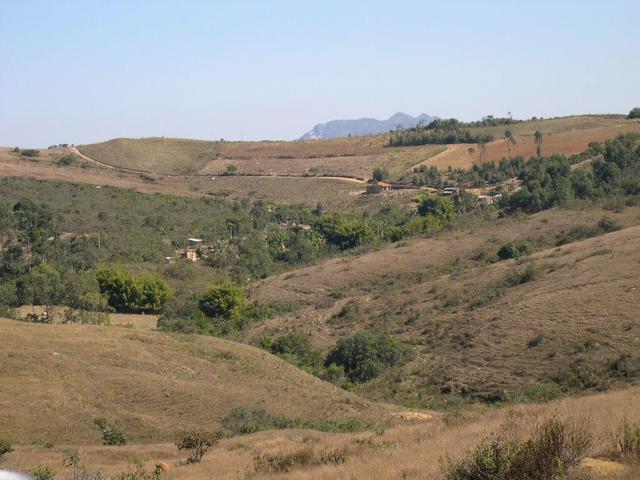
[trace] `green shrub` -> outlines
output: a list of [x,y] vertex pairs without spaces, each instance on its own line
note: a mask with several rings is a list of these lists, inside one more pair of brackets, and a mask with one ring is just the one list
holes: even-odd
[[119,269],[105,269],[97,272],[96,276],[101,292],[106,295],[110,306],[118,312],[145,312],[149,313],[159,312],[170,297],[171,292],[167,284],[159,278],[149,275],[134,275]]
[[559,246],[581,240],[593,237],[601,234],[601,230],[599,228],[582,225],[572,227],[569,231],[559,236],[556,245]]
[[30,474],[34,477],[35,480],[52,480],[56,474],[50,467],[42,465],[38,465],[30,470]]
[[640,462],[640,423],[632,424],[625,418],[616,435],[616,451],[620,457],[633,462]]
[[542,384],[535,384],[528,386],[522,391],[522,399],[528,402],[540,403],[552,401],[562,397],[563,393],[562,389],[557,384],[551,383],[546,383]]
[[386,168],[381,167],[377,167],[373,169],[372,178],[377,181],[382,181],[389,177],[389,173]]
[[283,358],[295,365],[301,368],[307,368],[313,373],[322,367],[323,360],[320,352],[314,348],[310,341],[308,336],[298,332],[293,332],[279,337],[270,344],[269,349],[270,352]]
[[514,259],[531,254],[533,250],[531,243],[527,240],[518,240],[520,241],[510,242],[504,245],[498,250],[497,255],[500,260],[504,260],[513,258]]
[[23,150],[19,150],[20,154],[25,157],[29,157],[31,158],[40,156],[39,155],[39,150],[35,149],[21,149]]
[[246,305],[246,294],[242,288],[232,284],[212,285],[200,298],[198,302],[199,309],[208,317],[219,317],[229,319],[238,317],[242,312]]
[[374,378],[383,370],[390,367],[403,364],[411,358],[411,350],[407,346],[387,335],[368,332],[359,332],[345,339],[339,341],[335,347],[329,352],[325,360],[325,366],[335,364],[344,367],[347,378],[354,383],[365,382]]
[[585,455],[591,444],[591,437],[585,428],[576,424],[552,418],[537,428],[527,440],[507,440],[499,435],[481,443],[476,449],[459,462],[445,461],[443,469],[446,480],[554,480],[566,477]]
[[604,217],[598,222],[598,226],[603,232],[607,233],[619,230],[623,227],[617,222],[613,219],[609,217]]
[[196,431],[183,435],[176,443],[178,450],[188,450],[190,453],[188,459],[187,459],[189,463],[200,463],[203,457],[209,449],[218,443],[225,435],[221,432]]
[[116,425],[107,421],[105,417],[99,417],[94,420],[94,424],[100,429],[102,436],[103,444],[111,446],[124,446],[127,442],[126,434]]
[[277,417],[270,414],[263,410],[250,410],[244,407],[236,407],[222,421],[223,426],[234,434],[239,435],[248,434],[266,430],[271,430],[293,428],[299,428],[304,424],[299,420],[289,419],[282,417]]
[[68,154],[61,156],[56,163],[57,163],[57,165],[65,167],[65,166],[69,166],[73,164],[75,160],[75,157],[71,154]]
[[533,263],[529,263],[523,268],[516,269],[505,276],[502,281],[502,285],[507,288],[511,288],[534,280],[538,278],[540,274],[540,269]]
[[2,456],[13,451],[13,446],[8,440],[4,439],[0,439],[0,458],[1,460]]
[[418,206],[417,211],[420,216],[430,216],[435,218],[442,227],[454,217],[455,213],[454,205],[449,199],[437,196],[426,196],[418,199]]

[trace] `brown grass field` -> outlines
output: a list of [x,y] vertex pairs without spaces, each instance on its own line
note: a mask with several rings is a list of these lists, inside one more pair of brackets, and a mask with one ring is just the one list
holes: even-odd
[[171,441],[177,432],[202,428],[220,428],[220,420],[236,407],[244,406],[254,409],[265,409],[271,414],[310,421],[359,417],[378,419],[393,410],[362,399],[322,381],[261,350],[245,345],[210,337],[167,334],[139,329],[114,326],[43,325],[0,319],[4,347],[0,353],[3,367],[0,376],[0,405],[13,407],[0,409],[1,435],[21,444],[58,443],[75,443],[89,445],[99,443],[99,433],[92,423],[95,416],[106,416],[123,427],[135,442]]
[[[502,408],[475,408],[449,415],[434,417],[431,421],[407,422],[382,430],[353,434],[331,434],[302,430],[270,431],[224,440],[208,454],[200,464],[186,465],[184,456],[170,443],[139,444],[123,447],[104,447],[61,443],[48,448],[37,445],[20,447],[7,456],[3,467],[26,470],[38,464],[48,465],[61,474],[69,471],[62,466],[63,452],[69,448],[78,450],[82,461],[89,469],[99,468],[109,475],[124,472],[133,457],[143,459],[150,467],[161,461],[169,464],[171,468],[164,478],[173,480],[188,479],[223,479],[280,478],[301,480],[366,479],[384,480],[407,479],[442,479],[440,463],[445,458],[457,459],[484,439],[495,433],[519,437],[551,416],[584,424],[592,436],[592,445],[580,468],[580,479],[632,480],[639,478],[640,470],[636,465],[621,463],[615,459],[615,435],[624,418],[632,422],[640,421],[640,389],[631,389],[564,400],[541,405],[525,405]],[[256,471],[255,457],[266,454],[283,456],[305,451],[316,458],[327,452],[338,452],[345,461],[338,464],[321,462],[295,465],[291,471],[273,474]]]

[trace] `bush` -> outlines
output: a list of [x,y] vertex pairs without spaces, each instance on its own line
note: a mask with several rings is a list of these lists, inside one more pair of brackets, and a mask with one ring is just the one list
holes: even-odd
[[325,360],[325,367],[334,364],[344,367],[347,378],[354,383],[365,382],[374,378],[382,371],[387,368],[405,363],[411,356],[411,350],[402,343],[387,335],[365,332],[359,332],[345,339],[339,341],[335,347],[329,352]]
[[640,462],[640,424],[631,424],[625,419],[616,436],[616,451],[620,457],[633,462]]
[[443,226],[453,218],[455,214],[454,205],[450,200],[442,197],[434,196],[427,196],[419,199],[417,211],[420,216],[429,216],[433,217]]
[[298,332],[294,332],[279,337],[268,345],[268,351],[283,358],[289,362],[301,368],[309,369],[312,373],[316,373],[322,366],[323,361],[322,356],[319,351],[315,349],[306,335]]
[[71,154],[66,154],[59,158],[57,162],[57,165],[65,167],[65,166],[69,166],[73,164],[75,160],[75,157]]
[[39,155],[39,150],[35,149],[24,149],[19,151],[22,156],[27,157],[31,157],[31,158],[40,156]]
[[1,460],[2,456],[13,451],[13,446],[8,440],[4,439],[0,439],[0,458]]
[[289,419],[282,417],[277,417],[270,414],[263,410],[250,410],[244,407],[237,407],[232,410],[230,414],[223,418],[222,422],[224,427],[231,431],[233,434],[240,435],[253,433],[266,430],[271,430],[302,427],[303,423],[299,420]]
[[533,263],[529,263],[523,268],[517,269],[513,271],[506,275],[502,281],[503,286],[507,288],[511,288],[534,280],[539,277],[540,273],[540,269]]
[[135,276],[127,272],[116,269],[105,269],[97,272],[96,276],[101,292],[107,296],[109,305],[118,312],[143,312],[152,313],[159,312],[172,294],[168,286],[162,279],[148,275]]
[[54,478],[55,474],[53,470],[49,466],[39,465],[30,470],[31,475],[33,476],[35,480],[51,480]]
[[627,116],[628,119],[635,119],[640,118],[640,107],[636,107],[632,109]]
[[377,181],[382,181],[389,177],[389,173],[385,168],[381,167],[377,167],[373,170],[372,177],[373,179]]
[[607,233],[619,230],[623,227],[619,223],[609,217],[603,217],[598,223],[598,228],[600,228],[603,232]]
[[229,319],[238,317],[242,312],[246,304],[246,295],[243,289],[233,284],[225,284],[212,286],[201,296],[198,302],[199,309],[208,317],[219,317]]
[[179,439],[176,443],[178,450],[189,450],[190,454],[187,460],[190,463],[200,463],[203,457],[209,449],[218,443],[224,436],[222,432],[195,431],[185,435]]
[[527,440],[507,440],[501,437],[494,437],[482,443],[459,463],[445,462],[444,471],[446,480],[554,480],[565,477],[583,458],[591,444],[591,438],[586,429],[573,423],[552,418],[543,423]]
[[500,260],[514,259],[531,254],[533,249],[531,243],[527,240],[519,240],[521,241],[510,242],[504,245],[498,250],[497,255]]
[[126,434],[116,425],[107,421],[105,417],[99,417],[94,420],[94,424],[101,430],[103,443],[104,445],[115,446],[124,446],[127,442]]

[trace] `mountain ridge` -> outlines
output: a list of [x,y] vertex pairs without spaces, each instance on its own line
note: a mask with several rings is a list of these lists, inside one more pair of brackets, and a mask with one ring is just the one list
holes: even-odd
[[385,133],[399,126],[403,128],[409,128],[414,127],[420,122],[429,123],[437,117],[423,113],[415,117],[401,112],[397,112],[386,120],[378,120],[374,118],[366,117],[355,119],[344,119],[332,120],[328,122],[315,125],[311,130],[300,137],[299,140],[308,140],[329,139],[356,136],[371,135]]

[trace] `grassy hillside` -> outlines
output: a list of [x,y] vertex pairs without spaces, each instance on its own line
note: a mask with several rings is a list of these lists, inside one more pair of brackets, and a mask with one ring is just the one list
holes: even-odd
[[[38,464],[47,465],[60,474],[71,472],[62,466],[63,453],[69,448],[78,450],[82,462],[91,470],[100,467],[105,473],[114,475],[126,470],[133,456],[146,462],[148,470],[159,461],[168,463],[172,467],[166,477],[177,480],[210,479],[234,480],[239,478],[307,480],[332,480],[338,478],[363,478],[381,480],[395,480],[400,477],[411,480],[443,479],[441,467],[444,457],[458,460],[484,440],[500,435],[512,438],[525,437],[546,419],[553,417],[586,425],[585,429],[592,441],[574,477],[583,479],[634,480],[640,476],[637,463],[621,457],[616,445],[619,429],[624,419],[635,424],[640,420],[640,392],[637,387],[621,391],[600,394],[541,405],[469,410],[425,421],[414,421],[380,431],[351,434],[333,434],[296,430],[273,431],[226,439],[208,453],[201,464],[185,464],[185,453],[179,453],[171,443],[116,447],[56,445],[49,449],[38,446],[21,446],[6,456],[4,466],[25,471]],[[270,473],[263,470],[258,459],[266,455],[288,467]]]
[[[380,330],[394,335],[413,345],[417,355],[414,361],[362,386],[358,390],[374,398],[384,398],[415,406],[445,406],[466,399],[514,398],[552,384],[557,393],[602,388],[636,379],[640,362],[634,347],[638,329],[636,283],[640,261],[640,211],[636,206],[619,213],[597,209],[553,210],[521,219],[505,219],[428,238],[405,241],[367,254],[328,260],[322,264],[266,279],[254,286],[254,296],[264,301],[275,297],[297,302],[302,307],[292,314],[272,319],[246,333],[249,340],[293,329],[310,334],[318,346],[325,349],[347,334],[362,329]],[[529,240],[535,252],[524,260],[491,261],[502,245],[514,240]],[[574,241],[576,233],[595,226],[606,215],[626,229],[592,238]],[[522,271],[533,264],[537,275],[532,281],[505,287],[506,278]],[[620,359],[629,366],[625,374],[615,366]]]
[[[482,159],[476,145],[461,144],[448,146],[432,145],[398,148],[386,147],[389,135],[310,141],[218,142],[175,139],[150,138],[142,139],[117,139],[79,147],[80,151],[91,158],[109,165],[158,173],[183,174],[201,173],[219,175],[231,164],[236,165],[238,174],[271,175],[327,175],[369,178],[374,167],[385,167],[393,178],[399,178],[401,174],[420,164],[436,166],[441,169],[454,168],[467,168],[481,161],[497,161],[508,155],[507,145],[502,139],[505,129],[511,129],[517,142],[511,149],[511,155],[532,156],[537,152],[532,134],[539,129],[544,135],[543,154],[574,154],[584,151],[590,142],[610,139],[623,132],[640,131],[640,123],[617,115],[584,115],[531,121],[493,127],[478,127],[471,129],[473,134],[491,134],[496,140],[486,145],[486,152]],[[471,146],[476,150],[472,155],[467,151]]]
[[337,420],[357,417],[376,418],[384,412],[381,408],[300,371],[281,360],[253,347],[209,337],[165,334],[117,327],[42,325],[0,319],[3,342],[0,404],[13,407],[0,409],[1,434],[18,443],[53,443],[98,444],[100,436],[92,421],[97,416],[104,416],[122,427],[135,442],[173,440],[178,432],[202,428],[221,428],[221,420],[236,407],[244,406],[253,409],[263,409],[274,415],[308,421]]

